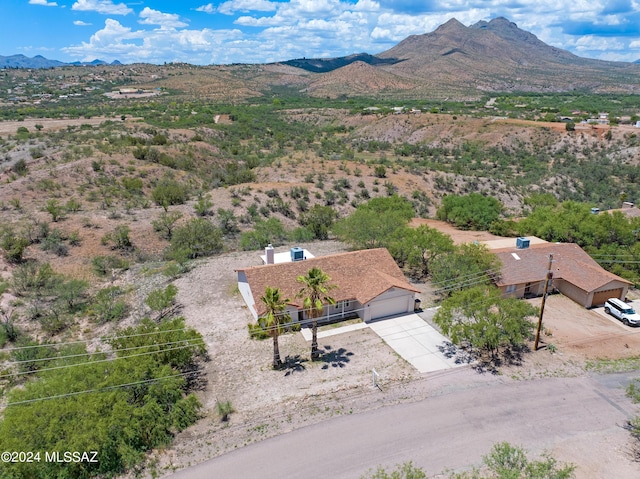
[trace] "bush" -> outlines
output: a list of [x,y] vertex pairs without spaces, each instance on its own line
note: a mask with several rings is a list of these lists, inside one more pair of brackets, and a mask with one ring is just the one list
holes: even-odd
[[113,321],[117,321],[123,318],[128,308],[126,302],[119,298],[125,293],[119,286],[112,286],[101,289],[96,295],[90,310],[90,315],[100,324]]
[[145,300],[145,304],[152,310],[158,314],[156,319],[160,319],[167,315],[175,305],[175,300],[178,290],[176,286],[170,283],[165,289],[158,289],[151,291]]
[[117,225],[114,231],[103,236],[101,240],[102,244],[112,244],[112,249],[117,249],[123,251],[128,250],[132,248],[132,243],[129,236],[130,228],[126,225]]
[[288,236],[281,222],[275,218],[270,218],[267,220],[260,220],[255,222],[255,227],[254,231],[243,232],[240,236],[240,245],[243,250],[255,250],[263,248],[270,244],[275,246],[283,244],[287,240]]
[[5,258],[12,263],[18,263],[22,261],[23,255],[25,250],[30,244],[29,240],[25,237],[21,235],[17,235],[12,229],[5,229],[0,235],[0,247],[3,250]]
[[93,269],[96,274],[100,276],[107,276],[105,275],[110,274],[115,270],[120,269],[125,270],[129,268],[129,262],[125,259],[112,256],[97,256],[92,259],[92,263]]
[[221,252],[223,248],[222,232],[209,221],[202,218],[193,218],[184,225],[175,229],[172,235],[171,242],[168,253],[168,257],[177,258],[183,255],[191,259],[199,257],[207,256]]
[[189,199],[189,187],[174,180],[166,179],[159,182],[152,191],[152,198],[157,205],[161,206],[167,210],[168,206],[174,205],[183,204]]
[[23,159],[19,159],[21,160],[16,161],[12,167],[11,170],[16,174],[19,176],[25,176],[28,172],[28,167],[26,161]]

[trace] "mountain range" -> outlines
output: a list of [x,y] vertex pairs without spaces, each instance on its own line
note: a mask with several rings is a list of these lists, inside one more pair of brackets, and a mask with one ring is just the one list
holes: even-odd
[[[387,89],[411,90],[417,93],[492,91],[520,91],[543,92],[584,90],[596,92],[623,91],[640,94],[640,67],[639,63],[603,61],[579,57],[567,51],[548,45],[501,16],[488,22],[482,21],[467,27],[455,19],[450,20],[430,33],[410,36],[389,50],[372,56],[354,55],[333,59],[306,59],[283,62],[288,65],[314,72],[323,71],[327,77],[319,80],[323,91],[333,88],[345,94],[355,86],[365,84],[369,76],[385,74],[389,82]],[[317,85],[311,84],[308,89],[315,90]]]
[[[15,54],[17,55],[4,56],[0,55],[0,68],[24,68],[31,69],[50,68],[66,66],[87,66],[108,65],[107,62],[97,59],[90,62],[73,62],[67,63],[56,60],[48,59],[40,55],[35,56],[31,58],[21,54]],[[109,65],[121,65],[121,63],[116,60]]]
[[[260,74],[247,78],[245,65],[236,65],[203,67],[198,70],[202,76],[195,85],[174,85],[178,80],[159,74],[162,66],[148,66],[156,70],[153,87],[166,86],[180,90],[185,88],[193,93],[209,95],[212,91],[225,98],[233,91],[234,95],[254,94],[275,87],[288,86],[308,95],[331,97],[362,95],[396,97],[476,97],[479,93],[502,92],[557,92],[580,91],[599,93],[640,93],[640,62],[614,62],[583,58],[545,43],[507,19],[500,17],[487,21],[480,21],[468,27],[453,18],[429,33],[410,36],[392,48],[376,55],[361,53],[335,58],[306,58],[253,66]],[[62,63],[39,56],[29,59],[21,54],[8,57],[0,57],[0,67],[43,68],[71,65],[107,65],[99,59],[89,63]]]

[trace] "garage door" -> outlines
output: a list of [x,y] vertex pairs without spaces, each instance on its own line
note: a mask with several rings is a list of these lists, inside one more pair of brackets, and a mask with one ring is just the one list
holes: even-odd
[[406,313],[407,311],[408,296],[401,296],[399,297],[386,300],[374,301],[370,302],[371,320],[376,319],[397,314]]
[[591,306],[597,306],[605,303],[606,299],[615,298],[621,299],[623,288],[618,288],[614,289],[596,292],[594,294]]

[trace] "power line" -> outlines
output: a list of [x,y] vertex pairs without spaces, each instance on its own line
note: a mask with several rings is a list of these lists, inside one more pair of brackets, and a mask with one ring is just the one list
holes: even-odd
[[199,374],[199,371],[190,371],[192,372],[181,373],[174,375],[134,382],[110,386],[99,388],[68,393],[52,396],[43,397],[26,400],[12,402],[4,404],[5,407],[36,402],[51,399],[56,399],[74,396],[87,393],[91,393],[102,392],[119,388],[149,383],[172,378],[181,377],[194,374]]
[[37,358],[14,361],[8,363],[9,366],[27,363],[66,359],[90,356],[96,354],[118,353],[119,352],[154,347],[170,345],[193,341],[201,341],[201,338],[186,338],[181,340],[163,343],[155,343],[132,347],[127,348],[115,349],[104,351],[88,352],[63,356],[56,356],[45,358]]
[[176,332],[183,332],[188,330],[181,328],[182,329],[165,330],[161,330],[143,333],[139,333],[130,335],[114,336],[109,336],[84,340],[73,341],[54,343],[43,343],[41,344],[7,348],[2,351],[10,352],[19,350],[32,349],[44,347],[55,347],[67,345],[89,343],[95,341],[96,339],[100,341],[111,341],[120,339],[124,339],[136,337],[153,335]]
[[135,357],[139,357],[151,354],[163,353],[165,352],[184,349],[193,346],[191,343],[186,345],[172,348],[168,348],[159,350],[125,356],[119,356],[114,358],[102,359],[92,361],[55,366],[29,371],[25,371],[8,374],[0,375],[0,379],[3,379],[11,377],[20,376],[41,372],[63,369],[71,367],[84,366],[97,364],[99,363],[112,362],[123,359],[127,359]]

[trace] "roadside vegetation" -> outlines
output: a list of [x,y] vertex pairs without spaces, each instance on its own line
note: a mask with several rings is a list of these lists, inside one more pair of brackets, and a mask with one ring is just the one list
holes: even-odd
[[[530,459],[527,455],[527,451],[520,447],[511,445],[505,441],[494,445],[490,453],[484,456],[482,465],[478,468],[474,468],[470,471],[458,473],[451,472],[446,475],[449,479],[515,479],[519,478],[534,479],[570,479],[574,477],[575,466],[559,463],[551,454],[545,454],[539,459]],[[427,479],[427,474],[422,468],[414,466],[412,462],[396,465],[395,470],[389,471],[379,466],[374,472],[361,476],[361,479]]]

